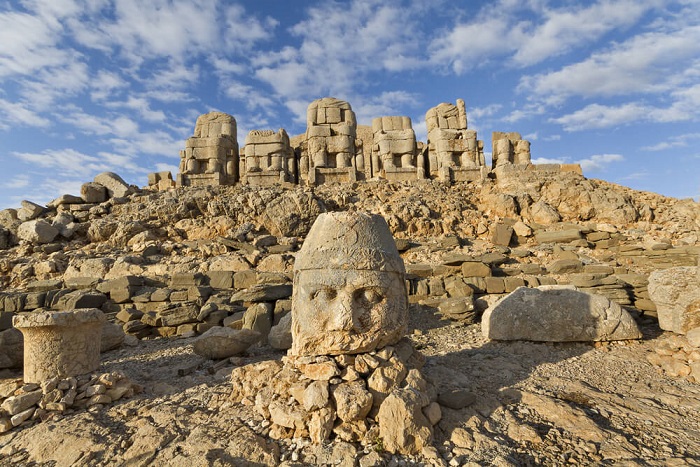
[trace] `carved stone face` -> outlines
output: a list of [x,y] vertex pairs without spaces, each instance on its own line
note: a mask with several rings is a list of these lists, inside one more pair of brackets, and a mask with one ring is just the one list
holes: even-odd
[[381,216],[352,212],[321,214],[314,224],[295,262],[294,290],[292,298],[292,346],[288,354],[298,356],[352,354],[370,351],[397,342],[406,332],[408,301],[404,282],[405,270],[386,222]]
[[398,341],[406,332],[407,308],[405,287],[402,276],[395,272],[352,270],[317,269],[299,272],[295,278],[292,307],[300,312],[293,314],[293,342],[291,355],[333,355],[366,352]]

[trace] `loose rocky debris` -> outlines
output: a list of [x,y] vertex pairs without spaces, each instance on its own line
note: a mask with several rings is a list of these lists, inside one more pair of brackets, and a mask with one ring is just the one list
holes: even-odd
[[131,397],[142,389],[133,383],[124,375],[118,372],[98,374],[90,374],[69,378],[54,377],[38,383],[24,383],[22,379],[0,380],[0,433],[4,433],[15,427],[27,428],[37,422],[44,422],[56,420],[84,409],[89,409],[94,412],[123,398]]

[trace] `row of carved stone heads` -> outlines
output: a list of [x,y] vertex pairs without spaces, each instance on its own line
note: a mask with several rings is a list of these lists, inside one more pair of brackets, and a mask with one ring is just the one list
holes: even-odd
[[[314,185],[330,182],[346,182],[374,178],[394,180],[438,179],[446,182],[478,180],[485,177],[489,170],[485,165],[483,141],[478,140],[476,131],[468,128],[464,100],[458,99],[456,104],[442,103],[426,112],[427,143],[417,141],[410,118],[406,116],[386,116],[373,119],[371,127],[359,125],[349,102],[327,97],[312,102],[307,109],[307,128],[305,134],[291,139],[285,130],[253,130],[246,136],[244,149],[238,148],[236,118],[223,112],[211,112],[200,116],[197,120],[193,136],[186,140],[185,149],[180,152],[181,161],[177,181],[177,186],[228,185],[234,184],[269,185],[279,183],[294,183]],[[492,170],[503,164],[530,164],[530,144],[517,133],[493,132]]]

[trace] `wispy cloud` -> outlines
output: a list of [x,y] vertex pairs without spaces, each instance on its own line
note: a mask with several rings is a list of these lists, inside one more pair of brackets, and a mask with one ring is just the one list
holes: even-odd
[[668,139],[668,140],[655,144],[656,145],[642,147],[641,149],[645,151],[662,151],[675,148],[686,147],[689,145],[689,141],[700,139],[700,133],[688,133],[686,134],[678,135]]
[[593,171],[602,171],[606,169],[609,164],[616,162],[620,162],[624,160],[623,156],[619,154],[601,154],[599,155],[593,155],[587,158],[575,161],[575,163],[580,164],[582,169],[584,172]]

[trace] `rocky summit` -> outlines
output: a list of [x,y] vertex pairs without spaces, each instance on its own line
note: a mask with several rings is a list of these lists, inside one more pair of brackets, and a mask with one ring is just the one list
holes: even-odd
[[495,161],[491,169],[483,166],[483,143],[468,129],[462,101],[428,110],[429,143],[416,143],[409,119],[383,116],[363,130],[348,103],[327,97],[309,105],[307,134],[292,138],[281,131],[255,130],[238,149],[235,118],[218,112],[201,116],[181,155],[180,174],[151,173],[146,187],[130,186],[115,173],[103,173],[83,185],[80,196],[64,195],[45,206],[26,201],[19,208],[0,211],[0,465],[391,465],[700,465],[700,204],[588,179],[573,168],[532,166],[527,142],[514,133],[493,134]]

